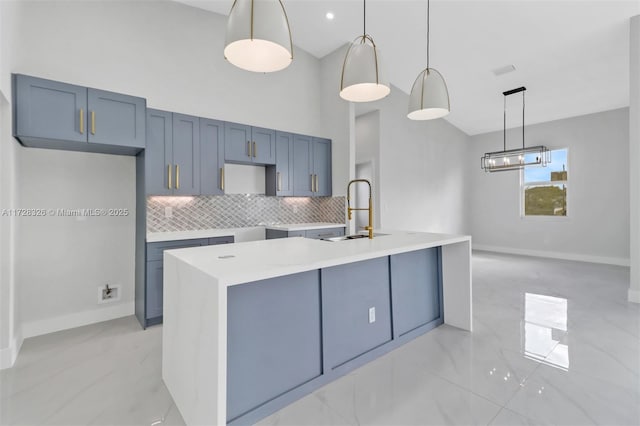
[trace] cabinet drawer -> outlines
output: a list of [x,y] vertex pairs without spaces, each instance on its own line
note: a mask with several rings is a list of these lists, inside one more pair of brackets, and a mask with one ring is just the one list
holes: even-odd
[[163,242],[149,243],[147,245],[147,261],[163,260],[163,252],[166,250],[194,247],[201,246],[205,246],[209,244],[208,239],[204,238],[200,239],[181,240]]
[[343,236],[345,233],[345,227],[337,227],[335,228],[320,229],[308,230],[306,231],[305,236],[308,238],[315,239],[330,238],[339,236]]
[[213,237],[208,239],[208,245],[214,245],[225,244],[234,243],[234,236],[224,236],[220,237]]

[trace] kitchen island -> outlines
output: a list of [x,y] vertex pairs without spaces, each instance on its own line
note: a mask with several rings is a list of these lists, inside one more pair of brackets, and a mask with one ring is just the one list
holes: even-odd
[[187,424],[250,424],[356,368],[443,323],[471,331],[471,239],[467,236],[409,232],[393,232],[373,238],[334,242],[301,238],[279,239],[167,251],[164,255],[163,379]]

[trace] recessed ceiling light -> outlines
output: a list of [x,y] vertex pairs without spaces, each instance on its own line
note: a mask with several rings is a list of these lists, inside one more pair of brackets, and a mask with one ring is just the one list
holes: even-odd
[[325,16],[326,16],[326,19],[331,20],[333,20],[335,16],[334,13],[330,12],[327,12]]

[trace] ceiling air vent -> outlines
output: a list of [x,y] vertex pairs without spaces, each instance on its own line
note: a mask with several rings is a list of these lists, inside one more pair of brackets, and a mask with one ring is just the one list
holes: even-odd
[[515,71],[515,66],[513,65],[509,65],[501,67],[492,70],[495,76],[499,76]]

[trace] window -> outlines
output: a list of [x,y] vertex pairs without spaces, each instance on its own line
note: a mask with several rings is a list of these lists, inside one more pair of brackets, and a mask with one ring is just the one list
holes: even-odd
[[[568,179],[567,162],[567,149],[551,150],[551,162],[545,167],[527,166],[522,170],[521,178],[522,212],[523,216],[567,216],[567,183]],[[536,160],[528,157],[533,156],[537,154],[527,154],[525,160]]]

